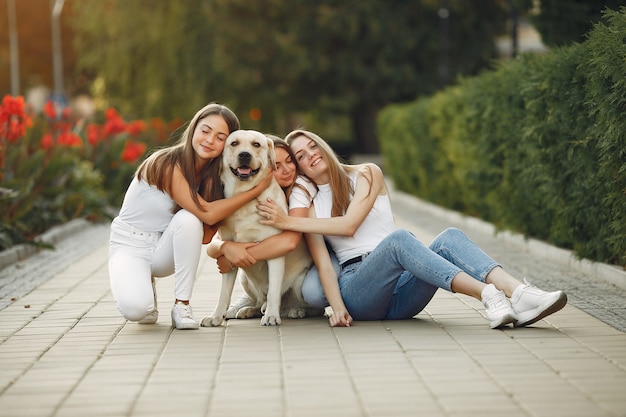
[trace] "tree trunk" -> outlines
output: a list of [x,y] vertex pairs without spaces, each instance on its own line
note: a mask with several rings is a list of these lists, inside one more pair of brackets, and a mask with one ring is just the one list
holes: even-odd
[[372,105],[365,105],[363,106],[359,106],[353,110],[352,117],[352,121],[355,144],[353,149],[353,153],[368,154],[379,154],[379,149],[378,138],[376,132],[376,120],[378,112],[378,108]]

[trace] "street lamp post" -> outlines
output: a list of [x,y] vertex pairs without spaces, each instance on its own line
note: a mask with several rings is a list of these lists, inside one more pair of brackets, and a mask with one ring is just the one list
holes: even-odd
[[13,96],[18,96],[20,88],[19,60],[18,39],[17,21],[15,4],[15,0],[7,0],[8,23],[9,29],[10,60],[11,86],[11,92]]
[[62,47],[60,25],[60,17],[65,0],[50,0],[53,2],[51,16],[52,42],[53,67],[54,79],[54,83],[53,100],[58,103],[64,104],[65,100],[64,94],[63,77]]

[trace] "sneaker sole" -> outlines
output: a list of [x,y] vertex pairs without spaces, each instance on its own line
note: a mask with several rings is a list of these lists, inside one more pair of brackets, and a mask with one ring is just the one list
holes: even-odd
[[517,320],[516,316],[512,314],[506,314],[497,321],[490,321],[490,326],[492,329],[496,329],[507,326],[507,325],[512,323],[515,324]]
[[200,327],[198,323],[183,324],[177,325],[173,321],[172,326],[172,328],[175,328],[179,330],[195,330],[199,328]]
[[158,311],[155,312],[157,313],[151,312],[149,313],[146,318],[143,319],[137,322],[138,324],[143,325],[156,324],[158,320]]
[[521,320],[514,324],[515,327],[522,327],[527,326],[533,324],[542,319],[562,309],[567,303],[567,295],[562,292],[558,299],[552,304],[546,308],[542,310],[533,312],[536,314],[523,321]]

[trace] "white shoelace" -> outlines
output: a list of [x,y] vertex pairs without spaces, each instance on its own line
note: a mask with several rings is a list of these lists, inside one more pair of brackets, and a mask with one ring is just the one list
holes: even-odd
[[492,294],[485,298],[484,303],[489,307],[487,308],[492,308],[497,309],[502,307],[506,307],[508,303],[505,295],[501,290]]
[[526,291],[538,296],[540,296],[546,293],[546,292],[540,289],[533,285],[525,278],[524,279],[524,283],[526,286],[523,291]]
[[192,319],[192,315],[191,313],[190,306],[182,303],[178,303],[177,305],[177,309],[181,318],[187,318]]

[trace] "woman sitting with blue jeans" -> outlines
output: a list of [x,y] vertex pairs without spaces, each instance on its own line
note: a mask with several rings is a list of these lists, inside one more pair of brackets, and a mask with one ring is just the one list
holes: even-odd
[[[428,248],[420,242],[410,232],[395,229],[388,193],[381,169],[373,164],[354,166],[342,164],[328,144],[315,133],[297,129],[286,137],[302,173],[312,180],[318,188],[307,218],[289,216],[270,201],[260,203],[258,207],[263,223],[282,229],[305,233],[310,250],[318,270],[323,291],[333,311],[329,319],[331,326],[350,326],[354,320],[408,319],[419,313],[429,302],[438,288],[471,296],[483,302],[491,329],[512,324],[519,327],[529,325],[566,306],[567,298],[563,291],[546,292],[514,278],[485,253],[460,230],[452,228],[443,231]],[[329,243],[341,266],[339,277],[332,265],[325,240]],[[307,294],[304,298],[315,299],[315,295]],[[310,283],[305,288],[314,288]]]

